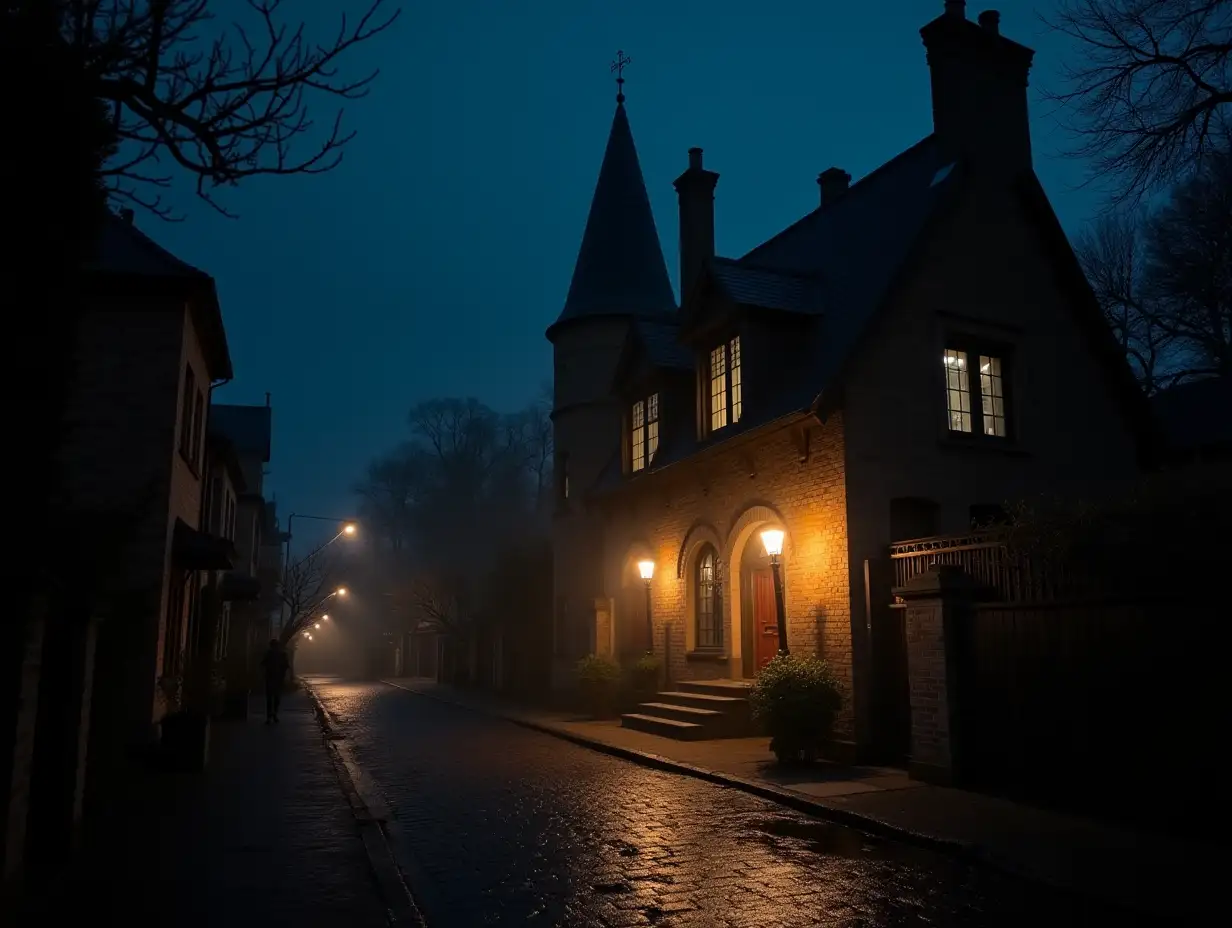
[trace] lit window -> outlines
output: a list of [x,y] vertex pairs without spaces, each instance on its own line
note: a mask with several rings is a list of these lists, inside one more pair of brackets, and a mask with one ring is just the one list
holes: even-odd
[[653,393],[645,400],[637,400],[632,407],[630,435],[631,439],[631,470],[637,472],[652,463],[659,444],[659,394]]
[[1001,359],[996,357],[981,355],[979,359],[980,365],[980,388],[982,407],[983,433],[990,436],[1005,437],[1007,433],[1005,412],[1004,385]]
[[698,649],[719,649],[723,646],[722,623],[722,611],[717,571],[717,555],[713,546],[706,544],[699,553],[695,563],[694,590],[695,597],[696,643]]
[[946,377],[947,409],[949,430],[970,433],[972,429],[971,414],[971,402],[967,358],[966,352],[947,348],[944,353],[944,361]]
[[[1008,438],[1009,424],[1007,407],[1005,362],[1002,356],[979,350],[969,345],[965,349],[945,348],[943,360],[946,380],[947,425],[950,431],[994,438]],[[979,362],[973,367],[968,360],[974,357]],[[979,404],[973,404],[972,397],[979,395]]]
[[741,371],[741,349],[739,335],[730,341],[729,348],[729,359],[731,390],[731,422],[740,422],[742,412]]
[[709,359],[709,386],[710,431],[725,427],[729,422],[734,423],[740,421],[742,414],[742,378],[740,337],[736,336],[728,342],[713,349]]

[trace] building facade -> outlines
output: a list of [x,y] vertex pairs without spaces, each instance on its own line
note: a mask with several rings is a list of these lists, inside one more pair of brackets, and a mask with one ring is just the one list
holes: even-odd
[[[1006,502],[1040,493],[1090,497],[1137,478],[1150,417],[1125,361],[1116,348],[1032,167],[1026,92],[1032,51],[1001,35],[998,13],[967,20],[964,3],[953,1],[921,31],[931,77],[934,131],[856,183],[838,167],[820,173],[818,204],[802,218],[737,259],[714,255],[716,175],[694,148],[676,185],[680,214],[681,307],[675,307],[622,98],[617,110],[565,309],[547,332],[554,349],[558,512],[554,527],[558,679],[581,653],[608,653],[625,660],[650,648],[666,660],[666,680],[749,679],[779,649],[773,576],[761,532],[781,529],[783,598],[790,651],[826,658],[845,685],[840,733],[860,746],[872,742],[881,693],[902,683],[880,677],[872,654],[877,613],[891,601],[886,559],[891,541],[965,529],[1001,515]],[[637,565],[654,564],[648,591]]]

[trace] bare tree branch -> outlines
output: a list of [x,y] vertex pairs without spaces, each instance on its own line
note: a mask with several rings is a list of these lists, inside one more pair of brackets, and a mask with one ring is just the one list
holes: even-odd
[[1227,104],[1232,103],[1232,3],[1227,0],[1063,0],[1059,11],[1045,22],[1077,43],[1074,65],[1066,69],[1071,89],[1049,96],[1068,110],[1067,125],[1079,139],[1073,154],[1093,161],[1093,177],[1118,182],[1117,204],[1136,205],[1142,197],[1182,178],[1204,162],[1212,149],[1226,146],[1229,135]]
[[197,195],[223,214],[232,215],[215,197],[215,190],[253,176],[323,173],[336,167],[354,133],[343,131],[341,106],[319,132],[309,113],[312,95],[354,100],[364,96],[379,72],[375,68],[348,79],[338,65],[353,49],[390,28],[401,11],[384,12],[384,0],[374,0],[352,24],[344,14],[332,41],[319,45],[307,37],[303,22],[290,26],[279,17],[281,0],[246,0],[247,20],[220,26],[214,18],[218,0],[57,0],[63,39],[75,50],[94,79],[96,95],[109,104],[121,152],[104,170],[114,197],[143,206],[166,218],[171,214],[159,198],[177,169],[195,178]]

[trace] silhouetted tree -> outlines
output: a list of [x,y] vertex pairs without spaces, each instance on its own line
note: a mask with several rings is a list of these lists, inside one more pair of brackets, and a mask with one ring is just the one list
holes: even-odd
[[43,5],[55,8],[61,35],[92,79],[92,94],[107,103],[120,149],[102,171],[112,196],[169,216],[157,191],[170,185],[174,169],[194,177],[198,196],[225,214],[213,191],[251,176],[321,173],[336,167],[353,132],[343,131],[341,107],[328,127],[316,133],[308,104],[314,95],[351,100],[364,96],[378,72],[373,68],[354,78],[341,77],[339,66],[352,49],[388,29],[401,11],[382,13],[383,0],[373,0],[352,24],[345,15],[333,40],[319,45],[306,35],[304,23],[280,18],[281,0],[246,0],[247,17],[226,27],[218,25],[219,0],[43,0]]
[[324,611],[324,606],[331,598],[335,588],[331,585],[334,563],[326,545],[322,545],[288,568],[284,581],[280,586],[281,603],[286,609],[286,618],[280,634],[282,642],[293,646],[299,634]]
[[1156,306],[1156,324],[1168,336],[1181,376],[1232,375],[1232,155],[1224,150],[1211,152],[1200,169],[1190,178],[1175,186],[1168,201],[1153,213],[1147,225],[1150,290]]
[[1174,186],[1168,200],[1151,210],[1117,209],[1100,217],[1076,243],[1077,254],[1112,329],[1148,394],[1188,378],[1232,373],[1232,158],[1219,151],[1210,153],[1203,167],[1192,177]]
[[1147,394],[1155,393],[1175,372],[1170,365],[1169,347],[1173,340],[1159,323],[1159,308],[1152,292],[1144,234],[1146,218],[1141,212],[1122,208],[1102,215],[1075,242],[1076,253],[1109,325]]
[[1071,88],[1052,97],[1072,107],[1068,124],[1081,140],[1075,153],[1092,160],[1096,175],[1113,180],[1121,189],[1117,200],[1133,202],[1184,177],[1228,142],[1228,104],[1232,102],[1232,0],[1062,0],[1059,11],[1045,21],[1078,43],[1069,69]]

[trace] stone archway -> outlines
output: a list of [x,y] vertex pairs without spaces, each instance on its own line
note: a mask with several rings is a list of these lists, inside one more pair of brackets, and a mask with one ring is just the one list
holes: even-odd
[[[758,533],[768,528],[780,528],[785,534],[781,561],[785,564],[789,562],[792,554],[792,537],[786,521],[775,507],[761,502],[747,505],[735,519],[721,556],[727,580],[725,602],[730,640],[729,652],[733,677],[749,678],[755,675],[759,658],[759,638],[755,624],[761,626],[773,622],[773,614],[767,615],[766,611],[773,608],[772,592],[768,604],[766,584],[769,580],[769,561]],[[790,593],[784,584],[784,601],[789,601]]]
[[[697,649],[697,593],[695,581],[696,560],[700,552],[708,546],[714,551],[720,564],[724,543],[716,528],[709,522],[698,520],[687,531],[679,549],[677,557],[676,573],[683,599],[684,648],[687,653]],[[724,637],[726,637],[726,610],[724,606],[724,615],[719,617],[724,627]]]

